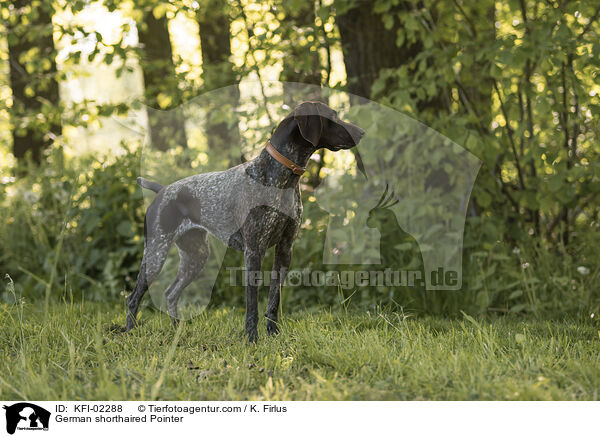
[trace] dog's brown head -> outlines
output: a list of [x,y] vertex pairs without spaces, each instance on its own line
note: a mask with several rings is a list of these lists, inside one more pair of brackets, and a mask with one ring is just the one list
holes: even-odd
[[289,139],[302,145],[311,146],[315,149],[324,147],[333,151],[352,148],[357,145],[366,132],[354,124],[339,119],[337,112],[322,102],[304,102],[299,105],[282,121],[273,134],[272,139],[275,143],[285,142]]

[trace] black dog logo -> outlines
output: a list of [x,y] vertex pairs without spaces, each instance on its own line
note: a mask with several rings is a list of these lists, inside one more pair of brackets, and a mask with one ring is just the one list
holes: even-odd
[[48,430],[50,417],[51,413],[43,408],[34,404],[22,402],[23,403],[17,403],[10,406],[2,406],[6,411],[6,427],[8,434],[13,435],[19,424],[19,429],[30,430]]

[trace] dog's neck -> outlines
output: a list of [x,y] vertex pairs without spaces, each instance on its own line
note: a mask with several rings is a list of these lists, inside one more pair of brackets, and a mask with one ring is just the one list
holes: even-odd
[[[268,186],[274,186],[278,188],[285,189],[295,187],[298,183],[300,179],[300,175],[294,174],[294,172],[279,162],[264,149],[250,164],[245,171],[254,179]],[[280,143],[275,143],[271,140],[272,146],[281,154],[299,166],[305,167],[314,151],[309,147],[304,147],[296,144],[293,139],[286,142]]]

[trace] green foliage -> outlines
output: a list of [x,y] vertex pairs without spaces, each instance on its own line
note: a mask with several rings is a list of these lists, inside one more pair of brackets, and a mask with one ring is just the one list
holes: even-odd
[[[475,4],[429,2],[403,10],[396,17],[402,25],[398,29],[398,44],[420,41],[423,46],[412,62],[383,71],[371,90],[374,98],[408,112],[467,148],[485,162],[473,192],[472,215],[487,217],[500,216],[509,226],[497,227],[498,237],[517,243],[528,238],[532,231],[540,243],[555,246],[561,241],[568,243],[583,223],[590,224],[598,213],[598,154],[597,81],[593,71],[598,69],[598,11],[598,7],[586,2],[555,3],[511,1],[506,3],[482,2]],[[381,12],[394,2],[380,1],[378,8]]]
[[1,270],[15,281],[17,293],[26,290],[28,295],[39,296],[49,289],[55,297],[69,293],[89,299],[101,299],[114,298],[122,291],[125,284],[131,285],[135,278],[138,261],[141,257],[143,221],[141,191],[134,186],[140,159],[138,152],[128,152],[113,163],[89,157],[66,164],[62,161],[62,152],[58,149],[47,163],[25,177],[3,184],[0,194],[0,236]]

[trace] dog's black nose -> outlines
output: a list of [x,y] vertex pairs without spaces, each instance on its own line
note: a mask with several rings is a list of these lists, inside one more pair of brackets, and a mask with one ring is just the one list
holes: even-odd
[[359,143],[359,142],[362,138],[366,132],[364,130],[357,126],[354,126],[354,128],[351,132],[351,135],[355,145]]

